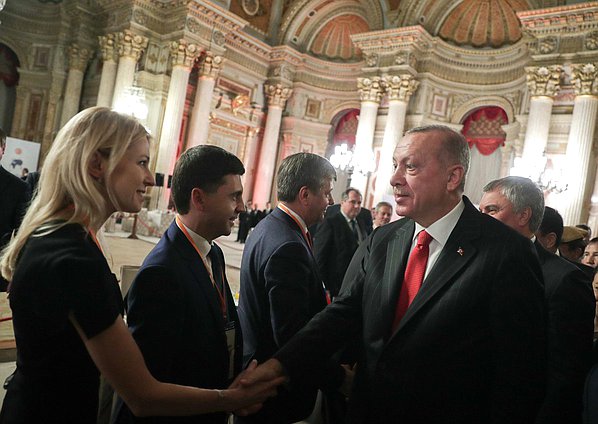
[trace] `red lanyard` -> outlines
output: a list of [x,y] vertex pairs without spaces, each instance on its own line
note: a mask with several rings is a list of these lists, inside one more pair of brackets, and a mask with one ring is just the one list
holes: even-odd
[[[295,222],[301,230],[303,236],[307,242],[310,248],[313,252],[313,247],[311,239],[304,227],[304,226],[291,212],[288,207],[281,203],[277,204],[281,209],[284,212],[295,221]],[[331,303],[331,300],[329,292],[326,288],[323,282],[322,283],[326,299],[328,305]]]
[[[186,237],[190,243],[196,251],[200,258],[209,276],[213,286],[217,293],[220,301],[221,309],[224,319],[226,320],[227,313],[226,306],[225,297],[225,293],[221,292],[216,283],[212,274],[211,267],[209,267],[205,259],[198,248],[193,239],[188,232],[186,228],[180,220],[179,216],[176,214],[176,221],[177,225]],[[222,275],[222,279],[223,285],[225,281],[224,273],[221,269]]]

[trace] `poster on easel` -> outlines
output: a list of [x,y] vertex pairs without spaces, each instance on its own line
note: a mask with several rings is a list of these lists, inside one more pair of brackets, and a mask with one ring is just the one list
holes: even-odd
[[39,156],[40,152],[40,145],[39,143],[8,137],[7,136],[5,150],[0,163],[4,169],[5,169],[19,178],[23,175],[23,169],[27,168],[28,172],[36,171],[38,167]]

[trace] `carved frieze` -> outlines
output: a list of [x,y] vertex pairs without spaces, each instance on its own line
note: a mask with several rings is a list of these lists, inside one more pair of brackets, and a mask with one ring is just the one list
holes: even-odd
[[220,71],[221,71],[224,60],[222,56],[216,55],[212,52],[208,51],[205,56],[200,68],[199,72],[201,77],[217,78]]
[[80,47],[76,44],[72,44],[68,49],[69,65],[69,69],[73,69],[81,71],[85,71],[88,62],[91,56],[91,53],[89,49]]
[[191,68],[197,58],[201,52],[201,50],[197,45],[193,43],[189,43],[185,40],[182,39],[178,41],[174,41],[170,43],[170,58],[172,67],[181,66]]
[[556,37],[550,36],[552,37],[546,37],[539,40],[538,41],[538,48],[537,46],[538,53],[543,54],[549,54],[554,52],[557,48],[558,41]]
[[594,63],[588,63],[586,64],[577,64],[571,65],[571,81],[574,87],[576,95],[598,95],[598,71]]
[[598,48],[598,31],[594,31],[586,35],[585,42],[585,48],[588,50],[597,50]]
[[140,35],[136,34],[129,30],[124,30],[118,34],[118,53],[120,57],[125,56],[134,58],[137,62],[139,60],[144,50],[148,45],[148,38]]
[[113,33],[98,37],[102,59],[105,61],[116,61],[117,45],[118,41],[117,34],[111,34]]
[[413,95],[419,84],[415,77],[409,74],[404,74],[400,75],[385,75],[381,77],[381,82],[388,96],[389,100],[398,100],[406,102],[409,102],[410,97]]
[[292,88],[284,86],[281,84],[268,84],[264,86],[265,90],[265,93],[268,99],[268,106],[278,106],[284,108],[287,101],[292,94],[293,91]]
[[379,103],[381,99],[382,94],[384,90],[381,83],[381,78],[376,76],[371,78],[358,78],[357,82],[360,99],[362,102],[366,101]]
[[531,95],[534,96],[548,96],[552,97],[556,95],[560,88],[560,80],[563,68],[559,65],[550,65],[552,66],[529,67],[525,67],[527,85]]

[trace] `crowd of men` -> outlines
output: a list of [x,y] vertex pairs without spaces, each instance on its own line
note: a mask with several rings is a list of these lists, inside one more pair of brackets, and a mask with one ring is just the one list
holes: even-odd
[[[395,148],[391,181],[397,215],[403,218],[390,223],[394,205],[381,201],[372,212],[362,207],[363,197],[358,189],[347,188],[336,206],[331,195],[337,175],[329,161],[312,153],[298,153],[283,159],[277,175],[277,205],[262,212],[243,202],[243,165],[237,157],[215,146],[196,146],[184,152],[176,163],[171,191],[178,217],[145,260],[127,296],[128,325],[153,375],[161,381],[207,388],[225,388],[230,384],[249,385],[283,376],[288,380],[255,414],[234,417],[237,423],[291,423],[315,416],[324,423],[420,423],[573,424],[582,422],[584,382],[591,368],[596,303],[591,284],[598,259],[598,238],[591,239],[586,228],[565,227],[557,211],[544,205],[544,195],[529,178],[507,177],[487,183],[478,208],[463,193],[469,162],[469,147],[462,135],[442,125],[411,128]],[[236,308],[227,280],[224,254],[213,240],[230,233],[237,219],[239,223],[239,242],[244,243],[239,304]],[[117,401],[112,422],[227,423],[227,416],[221,413],[185,418],[135,418],[122,401]],[[253,359],[262,364],[238,382],[233,380]],[[598,392],[590,393],[584,413],[590,417]]]

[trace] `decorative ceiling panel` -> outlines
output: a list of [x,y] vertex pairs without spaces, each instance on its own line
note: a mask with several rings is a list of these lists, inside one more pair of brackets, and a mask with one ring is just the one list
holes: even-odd
[[314,38],[309,50],[311,54],[324,59],[331,60],[355,60],[359,58],[360,52],[353,44],[350,37],[353,34],[363,33],[369,31],[369,24],[362,18],[355,15],[342,15],[333,19],[324,25]]

